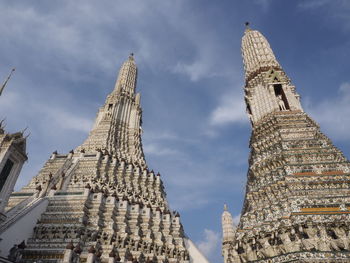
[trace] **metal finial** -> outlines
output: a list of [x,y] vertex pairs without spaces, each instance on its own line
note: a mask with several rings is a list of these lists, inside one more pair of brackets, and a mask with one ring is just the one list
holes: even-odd
[[249,22],[245,22],[245,30],[246,32],[251,30],[249,25],[251,24]]
[[225,211],[229,210],[227,208],[227,204],[224,204],[224,211]]

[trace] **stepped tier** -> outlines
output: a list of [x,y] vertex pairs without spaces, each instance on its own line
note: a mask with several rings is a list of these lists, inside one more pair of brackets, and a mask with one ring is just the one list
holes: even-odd
[[167,259],[171,262],[185,262],[190,257],[184,243],[184,232],[177,212],[170,211],[165,198],[164,188],[159,174],[155,175],[153,172],[97,152],[95,156],[91,154],[65,157],[61,156],[49,160],[39,174],[20,192],[13,195],[14,201],[9,203],[9,209],[17,204],[19,198],[29,198],[24,194],[31,193],[39,197],[49,196],[49,200],[46,210],[41,216],[34,229],[34,234],[28,241],[22,257],[22,262],[35,262],[39,259],[54,262],[63,258],[66,245],[71,241],[75,244],[79,244],[82,251],[80,256],[82,260],[87,257],[89,248],[93,246],[100,253],[100,257],[107,259],[113,249],[122,259],[131,256],[140,260],[150,258],[160,260]]

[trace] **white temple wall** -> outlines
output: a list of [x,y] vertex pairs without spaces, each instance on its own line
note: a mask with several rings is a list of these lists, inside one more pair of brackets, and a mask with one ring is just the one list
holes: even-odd
[[190,263],[209,263],[209,262],[198,249],[195,245],[190,239],[186,238],[184,239],[185,243],[185,246],[187,249],[189,253],[190,257]]
[[48,204],[48,199],[44,199],[36,206],[13,224],[3,232],[0,235],[0,256],[7,257],[11,248],[16,244],[21,243],[24,239],[25,241],[29,238],[33,236],[33,230],[38,220],[46,209]]

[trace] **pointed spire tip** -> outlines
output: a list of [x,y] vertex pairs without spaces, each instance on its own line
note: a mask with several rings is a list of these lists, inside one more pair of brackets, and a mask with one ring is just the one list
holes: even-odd
[[250,27],[250,22],[246,21],[248,22],[245,22],[245,31],[250,31],[251,30]]
[[129,60],[134,60],[134,53],[133,52],[129,54]]
[[12,69],[7,78],[3,84],[0,88],[0,97],[1,95],[7,84],[7,83],[10,79],[12,75],[12,74],[15,70],[15,68],[12,68]]

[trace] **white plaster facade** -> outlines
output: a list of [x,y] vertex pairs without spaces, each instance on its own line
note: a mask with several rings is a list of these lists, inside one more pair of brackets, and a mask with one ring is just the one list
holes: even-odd
[[[4,129],[1,127],[2,123],[0,123],[0,176],[4,178],[0,178],[1,183],[0,184],[0,222],[5,220],[5,207],[6,207],[11,194],[13,192],[15,184],[24,163],[27,159],[26,150],[26,138],[23,137],[23,133],[20,132],[12,134],[6,133]],[[12,164],[8,167],[5,167],[10,163]],[[10,171],[5,171],[5,169],[8,170]]]

